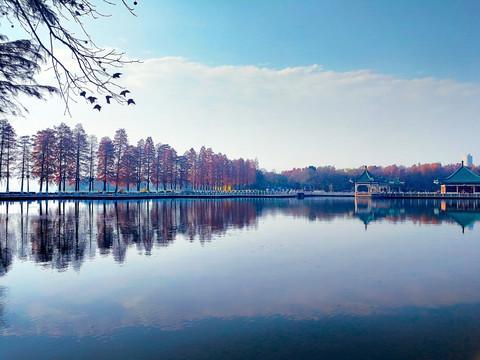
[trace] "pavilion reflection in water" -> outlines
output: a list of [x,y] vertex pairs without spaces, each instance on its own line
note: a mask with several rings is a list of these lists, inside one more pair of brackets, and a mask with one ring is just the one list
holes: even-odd
[[373,200],[370,198],[359,198],[355,197],[355,216],[361,220],[364,224],[366,231],[370,222],[385,218],[398,218],[402,216],[406,211],[404,207],[392,207],[392,202],[388,200]]
[[371,222],[383,220],[391,221],[395,222],[409,220],[413,222],[419,222],[423,224],[439,224],[445,221],[449,222],[453,222],[461,226],[463,233],[466,228],[473,229],[475,223],[480,220],[480,202],[477,200],[421,200],[417,199],[401,200],[374,200],[366,198],[355,198],[355,216],[363,222],[366,230]]
[[480,203],[476,201],[465,201],[460,200],[456,201],[441,201],[441,211],[447,216],[462,227],[462,233],[467,228],[471,230],[476,222],[480,221]]

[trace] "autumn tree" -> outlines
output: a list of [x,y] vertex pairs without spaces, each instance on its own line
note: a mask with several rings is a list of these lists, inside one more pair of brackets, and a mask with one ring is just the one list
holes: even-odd
[[150,190],[150,184],[152,180],[155,170],[155,146],[153,141],[151,137],[147,137],[144,148],[144,176],[146,183],[148,193]]
[[31,152],[31,148],[32,144],[31,141],[30,136],[21,136],[18,142],[18,162],[17,164],[18,174],[21,184],[21,188],[20,190],[22,194],[24,190],[24,180],[27,179],[27,192],[29,192],[30,163]]
[[179,158],[177,152],[174,148],[172,148],[169,154],[169,160],[170,168],[169,166],[170,181],[172,185],[173,183],[173,188],[171,189],[177,189],[180,180],[179,167]]
[[113,142],[115,151],[114,155],[115,169],[115,193],[117,193],[120,180],[121,172],[121,166],[123,157],[126,149],[128,145],[128,137],[125,129],[121,128],[116,131]]
[[223,183],[226,188],[227,189],[231,190],[233,186],[234,178],[234,168],[233,161],[227,158],[225,164],[225,170]]
[[141,138],[137,143],[135,150],[136,169],[135,174],[135,180],[137,192],[139,192],[141,188],[141,185],[144,179],[144,155],[145,141]]
[[80,187],[82,178],[82,174],[83,174],[87,171],[83,170],[86,169],[88,165],[88,156],[89,148],[88,143],[87,136],[81,124],[77,124],[74,129],[73,132],[74,160],[75,159],[74,171],[75,191],[76,192],[80,191]]
[[98,149],[98,159],[97,176],[98,180],[103,181],[103,191],[105,192],[107,189],[106,183],[114,180],[114,156],[115,150],[114,145],[112,141],[109,137],[103,137],[100,142]]
[[63,122],[60,125],[54,128],[55,132],[56,142],[55,140],[56,170],[55,178],[58,184],[58,191],[61,192],[66,190],[66,182],[70,177],[72,175],[75,163],[74,160],[75,153],[74,152],[75,147],[74,146],[73,134],[71,128]]
[[131,185],[135,183],[136,175],[136,168],[137,164],[136,157],[136,147],[132,145],[127,145],[123,156],[121,165],[120,170],[120,176],[121,184],[130,192]]
[[185,189],[188,185],[189,181],[188,180],[189,164],[187,160],[187,156],[185,155],[181,155],[183,156],[177,156],[176,162],[177,164],[177,168],[178,180],[180,188],[181,189]]
[[94,189],[94,184],[96,176],[97,165],[98,157],[98,142],[96,136],[92,135],[87,138],[87,150],[85,155],[86,171],[86,176],[88,183],[88,191],[93,193]]
[[205,189],[207,175],[206,171],[207,157],[207,151],[205,146],[202,146],[199,151],[197,158],[197,170],[196,177],[198,186],[199,186],[203,189]]
[[224,176],[226,172],[226,156],[220,153],[216,154],[213,154],[212,158],[211,175],[210,185],[216,190],[223,188],[224,184]]
[[191,149],[187,151],[184,155],[186,157],[187,167],[187,180],[191,187],[196,188],[197,184],[197,155],[194,149],[192,147]]
[[213,156],[214,154],[211,148],[207,148],[204,154],[204,158],[202,162],[203,170],[203,175],[204,175],[203,179],[204,185],[203,183],[204,188],[212,189],[213,185]]
[[1,147],[0,162],[2,163],[0,166],[0,178],[2,177],[6,179],[6,192],[9,192],[9,188],[11,175],[12,164],[14,163],[15,159],[16,137],[16,133],[13,127],[7,122],[5,126],[0,130],[1,143]]
[[171,146],[167,146],[163,155],[163,159],[162,163],[163,167],[163,177],[164,177],[163,181],[165,189],[169,188],[172,189],[176,179],[177,170],[176,163],[177,154],[175,150]]
[[236,188],[242,188],[244,184],[245,174],[245,160],[242,158],[234,160],[233,161],[233,184],[234,184]]
[[247,171],[246,184],[247,186],[251,186],[255,182],[256,178],[256,172],[258,169],[258,160],[256,159],[252,160],[248,159],[247,162]]
[[12,125],[6,119],[2,119],[1,121],[0,119],[0,180],[2,179],[3,173],[3,167],[6,150],[7,136],[8,138],[13,129]]
[[52,129],[46,129],[37,132],[33,137],[32,167],[32,175],[37,178],[38,178],[40,186],[40,193],[42,193],[44,183],[48,194],[48,187],[55,170],[55,163],[56,159],[55,152],[55,131]]
[[165,159],[166,153],[171,147],[167,144],[158,144],[156,148],[155,168],[154,171],[154,181],[156,186],[156,190],[158,193],[158,187],[161,182],[164,191],[166,188],[166,183],[167,181],[165,165]]
[[155,148],[155,154],[154,167],[152,177],[153,184],[155,185],[156,192],[158,192],[159,188],[159,183],[161,182],[162,176],[161,177],[162,169],[162,161],[163,155],[162,144],[157,144]]

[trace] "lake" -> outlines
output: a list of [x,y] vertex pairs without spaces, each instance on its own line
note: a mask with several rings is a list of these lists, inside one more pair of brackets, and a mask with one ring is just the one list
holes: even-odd
[[99,201],[52,201],[0,203],[0,359],[152,359],[480,359],[480,202],[473,200],[355,200],[351,198],[308,198],[302,199],[262,199]]

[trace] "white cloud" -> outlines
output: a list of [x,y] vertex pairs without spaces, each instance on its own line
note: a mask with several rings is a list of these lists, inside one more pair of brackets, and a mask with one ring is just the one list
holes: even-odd
[[89,133],[113,136],[116,129],[124,126],[133,142],[142,137],[152,136],[156,142],[169,143],[180,152],[205,145],[233,157],[258,158],[262,167],[280,170],[298,166],[333,164],[340,168],[366,164],[377,164],[429,162],[440,161],[445,163],[457,161],[464,152],[480,155],[477,143],[480,84],[460,83],[446,79],[422,78],[408,80],[364,70],[344,72],[327,71],[318,65],[286,68],[278,70],[253,66],[224,66],[212,67],[177,57],[148,59],[140,64],[134,64],[121,71],[127,75],[122,81],[129,89],[138,106],[105,105],[100,114],[82,103],[72,106],[74,120],[62,116],[63,108],[60,101],[50,101],[46,108],[45,104],[28,102],[28,107],[32,109],[30,118],[16,120],[15,125],[20,133],[28,133],[64,121],[72,125],[81,121]]

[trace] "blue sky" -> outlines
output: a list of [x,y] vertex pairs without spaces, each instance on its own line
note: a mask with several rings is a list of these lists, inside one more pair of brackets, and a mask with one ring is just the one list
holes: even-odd
[[74,118],[64,117],[62,103],[54,99],[47,102],[28,102],[31,113],[26,119],[15,119],[15,125],[19,133],[27,133],[63,122],[73,125],[81,121],[89,133],[112,136],[118,127],[125,127],[132,143],[151,135],[156,142],[169,143],[180,152],[205,145],[232,158],[241,157],[258,158],[261,167],[279,171],[294,167],[333,165],[340,168],[374,164],[379,165],[433,162],[451,163],[460,161],[463,153],[472,153],[475,163],[480,157],[479,132],[480,59],[480,3],[476,1],[302,1],[154,1],[138,0],[137,17],[130,16],[120,5],[115,8],[103,7],[114,16],[87,24],[98,44],[107,47],[113,46],[126,51],[129,57],[142,59],[143,63],[125,68],[124,84],[131,90],[137,103],[135,107],[113,107],[97,113],[80,103],[72,108]]
[[257,1],[141,1],[138,7],[139,19],[129,19],[128,31],[120,36],[128,40],[128,48],[134,56],[141,56],[148,49],[156,56],[182,56],[190,60],[211,65],[259,65],[277,68],[316,64],[335,71],[370,69],[376,72],[395,74],[410,78],[421,76],[445,77],[465,81],[480,81],[480,39],[480,24],[478,20],[480,5],[479,1],[328,1]]

